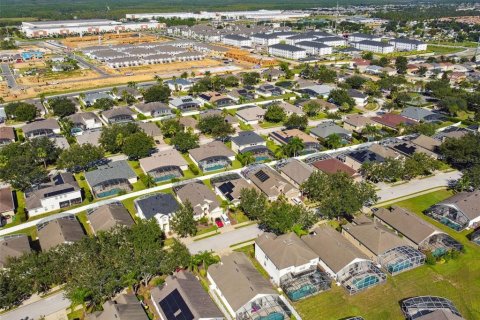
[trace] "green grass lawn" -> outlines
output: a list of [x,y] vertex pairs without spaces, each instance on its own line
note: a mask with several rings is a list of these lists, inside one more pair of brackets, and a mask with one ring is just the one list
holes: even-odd
[[480,319],[480,267],[480,248],[467,240],[466,236],[468,232],[458,233],[425,216],[421,212],[433,204],[450,196],[452,192],[441,190],[396,203],[396,204],[412,211],[451,235],[465,246],[465,253],[455,260],[433,266],[424,266],[405,272],[394,277],[389,277],[385,283],[352,296],[348,295],[342,287],[335,286],[329,291],[293,304],[304,320],[325,319],[338,319],[350,316],[362,316],[367,320],[372,319],[377,320],[404,319],[400,310],[399,301],[409,297],[421,295],[433,295],[445,297],[452,300],[465,319]]
[[247,124],[241,121],[239,121],[239,127],[242,131],[246,131],[253,130],[253,127],[249,124]]
[[459,52],[464,50],[463,48],[455,47],[448,47],[433,45],[428,45],[428,49],[429,51],[433,51],[436,54],[450,54]]
[[283,125],[283,123],[281,122],[275,123],[267,121],[263,120],[260,124],[259,123],[260,127],[267,129],[266,128],[278,127]]

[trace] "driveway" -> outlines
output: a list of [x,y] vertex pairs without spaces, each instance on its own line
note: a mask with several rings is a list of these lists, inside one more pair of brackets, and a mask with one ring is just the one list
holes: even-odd
[[60,290],[60,292],[54,294],[38,301],[20,307],[4,314],[0,315],[0,320],[32,320],[30,319],[38,320],[43,316],[47,316],[64,310],[70,306],[71,302],[63,296],[64,292]]
[[264,231],[260,230],[256,224],[249,226],[233,230],[233,231],[224,233],[211,237],[201,240],[192,242],[186,245],[192,254],[195,254],[202,251],[207,251],[212,250],[218,253],[226,249],[235,244],[253,239]]

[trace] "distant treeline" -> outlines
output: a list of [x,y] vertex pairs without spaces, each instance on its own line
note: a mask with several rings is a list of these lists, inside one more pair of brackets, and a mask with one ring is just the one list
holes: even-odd
[[423,9],[424,8],[405,8],[404,10],[394,11],[388,11],[378,12],[374,14],[375,17],[385,19],[396,21],[410,21],[414,20],[418,21],[448,17],[473,16],[480,16],[480,11],[471,10],[459,11],[455,11],[455,5],[443,5],[441,6],[431,7]]

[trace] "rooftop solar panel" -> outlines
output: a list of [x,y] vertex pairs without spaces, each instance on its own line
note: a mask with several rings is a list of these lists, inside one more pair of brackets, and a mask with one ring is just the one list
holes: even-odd
[[255,173],[255,176],[262,182],[264,182],[269,179],[269,175],[264,172],[263,170],[259,170],[259,171]]
[[193,315],[191,311],[180,294],[176,288],[168,295],[162,300],[159,303],[167,319],[168,320],[192,320],[194,319]]

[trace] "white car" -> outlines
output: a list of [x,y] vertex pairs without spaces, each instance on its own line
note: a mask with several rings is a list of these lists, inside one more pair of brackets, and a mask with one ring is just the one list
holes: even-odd
[[224,224],[229,225],[231,224],[231,222],[227,215],[226,214],[222,214],[221,217],[224,223]]

